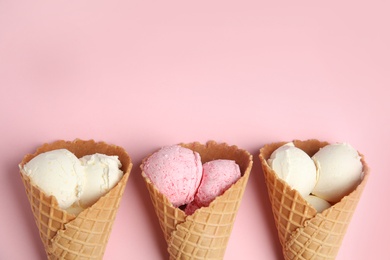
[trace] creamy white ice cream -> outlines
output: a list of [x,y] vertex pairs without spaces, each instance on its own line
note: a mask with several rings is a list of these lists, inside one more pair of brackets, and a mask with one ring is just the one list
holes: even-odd
[[350,145],[346,143],[337,143],[328,145],[322,148],[312,157],[317,167],[319,178],[317,183],[312,192],[315,195],[331,202],[338,202],[346,195],[353,191],[360,182],[362,178],[362,169],[363,167],[358,152]]
[[31,180],[31,182],[40,188],[47,196],[54,196],[57,200],[60,208],[66,209],[76,202],[80,196],[82,190],[83,180],[83,168],[78,158],[71,152],[65,149],[61,149],[43,153],[41,153],[32,159],[21,168],[22,173],[27,175]]
[[81,163],[84,167],[84,178],[85,178],[83,190],[81,194],[80,201],[81,206],[87,207],[91,205],[97,201],[100,197],[104,195],[112,188],[116,185],[123,176],[123,172],[120,170],[121,164],[117,156],[110,156],[102,154],[95,154],[93,155],[88,155],[80,158]]
[[269,166],[274,170],[278,177],[282,179],[289,184],[292,188],[296,190],[304,197],[308,196],[311,192],[316,184],[317,176],[316,167],[312,159],[302,150],[294,146],[294,144],[290,142],[280,147],[273,152],[268,160]]
[[109,156],[102,154],[87,155],[79,159],[72,153],[65,149],[59,149],[40,154],[35,157],[25,164],[21,172],[29,177],[33,183],[41,189],[46,195],[53,196],[57,199],[60,208],[77,215],[85,208],[89,207],[118,183],[123,176],[123,172],[120,169],[122,166],[117,156]]
[[331,205],[328,201],[327,201],[323,199],[313,195],[308,195],[310,196],[305,197],[305,200],[312,206],[317,210],[317,212],[321,213],[322,212],[326,209],[332,206]]

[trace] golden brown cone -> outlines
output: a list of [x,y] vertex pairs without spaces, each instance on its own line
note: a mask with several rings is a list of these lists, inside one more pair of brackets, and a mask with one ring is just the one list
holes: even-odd
[[122,165],[121,169],[124,173],[123,177],[116,186],[98,200],[95,204],[84,210],[77,216],[68,213],[60,208],[56,200],[53,196],[47,196],[37,187],[31,183],[29,178],[22,173],[21,175],[34,217],[39,230],[41,239],[44,245],[48,259],[102,259],[116,214],[132,167],[132,163],[130,158],[126,151],[121,147],[91,140],[85,141],[78,139],[71,142],[61,140],[49,144],[45,144],[38,148],[35,153],[26,155],[20,164],[20,168],[34,157],[41,153],[57,149],[65,148],[72,152],[79,158],[85,155],[100,153],[108,155],[117,155]]
[[[369,173],[369,169],[364,159],[364,156],[360,154],[363,165],[364,176],[361,182],[355,190],[346,196],[339,202],[335,204],[321,213],[317,213],[296,190],[294,190],[285,182],[277,177],[275,173],[268,165],[267,161],[274,150],[286,143],[280,142],[266,145],[260,149],[260,159],[267,186],[269,198],[271,203],[275,222],[278,232],[280,242],[282,246],[285,259],[335,259],[348,226],[368,178]],[[313,156],[320,148],[328,144],[327,142],[322,142],[312,139],[305,141],[294,140],[294,145],[305,151],[309,156]]]
[[[168,247],[168,251],[171,259],[223,259],[226,248],[240,204],[242,199],[252,166],[252,155],[245,150],[239,149],[235,146],[230,146],[225,143],[217,143],[214,141],[209,141],[205,145],[197,142],[181,145],[199,153],[203,163],[217,159],[226,159],[235,160],[239,166],[242,176],[239,180],[220,196],[215,199],[208,207],[203,207],[197,210],[192,215],[188,216],[181,209],[174,207],[171,203],[164,195],[160,193],[142,171],[142,173],[161,227],[163,231]],[[148,157],[143,160],[141,167],[143,171],[143,164]]]

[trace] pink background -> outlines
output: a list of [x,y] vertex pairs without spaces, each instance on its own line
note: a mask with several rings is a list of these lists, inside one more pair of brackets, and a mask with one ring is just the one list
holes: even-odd
[[390,177],[387,166],[390,126],[389,108],[390,64],[389,1],[288,1],[284,3],[268,1],[62,1],[28,1],[0,0],[0,118],[1,122],[0,169],[0,204],[3,209],[0,215],[0,259],[43,259],[45,255],[19,175],[17,165],[25,154],[32,152],[41,144],[59,139],[71,140],[78,138],[104,141],[124,147],[132,157],[134,165],[105,255],[105,259],[166,259],[166,246],[140,173],[139,164],[144,156],[162,146],[183,142],[214,140],[234,144],[251,152],[254,157],[254,166],[226,253],[226,260],[237,259],[244,254],[246,259],[281,259],[281,252],[258,159],[258,151],[265,143],[313,138],[332,142],[347,141],[365,155],[372,173],[339,252],[338,259],[381,259],[388,254],[389,215]]

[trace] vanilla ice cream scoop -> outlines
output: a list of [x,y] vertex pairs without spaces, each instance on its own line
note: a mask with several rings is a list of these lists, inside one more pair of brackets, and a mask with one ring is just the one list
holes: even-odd
[[21,172],[29,177],[32,183],[39,187],[43,192],[49,196],[55,196],[60,208],[65,209],[69,208],[74,203],[78,200],[82,188],[83,176],[83,168],[78,158],[71,152],[65,149],[59,149],[39,154],[32,159],[21,168]]
[[313,195],[308,195],[310,196],[305,197],[305,199],[309,204],[315,208],[317,212],[321,213],[322,212],[326,209],[332,206],[331,205],[328,201],[327,201],[323,199]]
[[109,156],[102,154],[87,155],[79,159],[72,153],[64,148],[43,153],[38,155],[25,164],[21,172],[29,177],[32,183],[41,189],[46,195],[55,197],[58,202],[59,207],[71,213],[76,215],[86,208],[90,206],[117,184],[124,174],[119,168],[122,166],[117,156]]
[[363,167],[358,152],[350,145],[346,143],[338,143],[334,144],[330,144],[320,149],[312,158],[317,166],[319,178],[317,183],[312,192],[313,194],[330,202],[338,202],[346,195],[353,191],[360,182],[362,178],[362,171]]
[[104,195],[112,188],[118,183],[123,176],[123,172],[120,170],[121,164],[117,156],[110,156],[102,154],[97,153],[92,155],[87,155],[79,159],[81,163],[84,167],[84,185],[81,193],[80,200],[80,205],[85,208],[90,206],[96,202],[100,197]]
[[287,183],[294,189],[296,190],[304,197],[308,196],[311,192],[316,184],[317,176],[316,167],[313,161],[308,154],[307,154],[302,150],[294,146],[294,144],[290,142],[280,147],[273,152],[267,162],[277,175]]

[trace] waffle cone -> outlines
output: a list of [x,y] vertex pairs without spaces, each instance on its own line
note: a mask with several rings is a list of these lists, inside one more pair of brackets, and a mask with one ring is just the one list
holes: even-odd
[[[274,171],[268,166],[267,159],[269,159],[272,152],[285,143],[281,142],[266,145],[260,149],[260,159],[265,178],[274,218],[280,242],[282,246],[285,259],[335,259],[348,226],[368,178],[369,173],[369,169],[364,159],[363,155],[360,155],[363,166],[364,175],[362,180],[355,190],[343,198],[343,199],[321,213],[317,213],[315,209],[310,205],[306,201],[297,191],[292,189],[287,183],[277,177]],[[312,156],[321,148],[329,143],[314,140],[301,141],[295,140],[294,145],[305,151],[310,156]]]
[[[239,149],[235,146],[229,146],[223,142],[219,144],[213,141],[209,141],[206,145],[201,144],[197,142],[188,144],[180,144],[183,146],[199,153],[203,163],[217,159],[227,159],[234,160],[239,165],[242,177],[220,196],[215,199],[208,207],[203,207],[196,210],[194,214],[187,216],[181,209],[174,207],[170,201],[162,194],[160,193],[142,171],[142,174],[149,192],[152,202],[167,243],[170,259],[223,259],[223,258],[238,210],[242,199],[252,166],[252,156],[249,152]],[[143,162],[140,167],[143,169]]]
[[55,197],[46,195],[36,186],[32,184],[29,178],[22,173],[21,174],[27,196],[30,203],[31,207],[48,259],[102,259],[120,202],[125,187],[131,170],[132,164],[129,156],[123,148],[102,142],[86,141],[77,139],[72,142],[62,141],[62,140],[39,147],[35,153],[26,155],[20,164],[20,168],[38,154],[52,150],[65,148],[72,152],[79,158],[85,155],[100,153],[108,155],[117,155],[122,165],[123,176],[119,183],[103,196],[94,204],[84,210],[76,216],[68,213],[59,207]]

